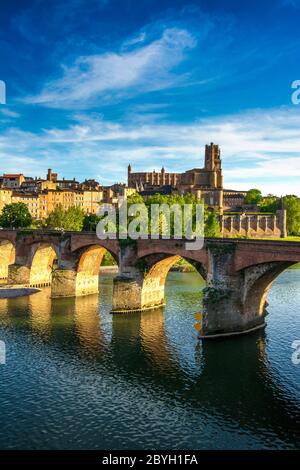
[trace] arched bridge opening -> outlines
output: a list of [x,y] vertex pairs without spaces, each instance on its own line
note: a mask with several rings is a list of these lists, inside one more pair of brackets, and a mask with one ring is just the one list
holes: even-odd
[[174,270],[184,272],[194,272],[199,274],[199,291],[203,285],[203,281],[206,277],[206,273],[204,268],[201,263],[186,259],[178,255],[168,256],[163,255],[152,257],[151,256],[140,260],[140,263],[150,267],[145,272],[142,289],[142,305],[162,305],[166,303],[166,284],[169,273]]
[[9,266],[13,264],[15,261],[16,252],[14,244],[8,240],[0,240],[0,280],[4,281],[8,279],[8,274]]
[[245,285],[244,287],[245,291],[244,300],[244,315],[247,317],[253,317],[254,313],[258,317],[262,317],[268,313],[268,306],[267,297],[273,283],[284,271],[297,263],[297,261],[294,262],[290,261],[279,261],[267,263],[259,264],[255,266],[249,267],[244,270]]
[[30,273],[29,282],[30,286],[38,287],[42,287],[49,286],[52,281],[52,275],[56,265],[58,257],[54,246],[44,243],[40,243],[38,247],[34,249],[31,260]]
[[[169,271],[183,258],[179,255],[175,254],[156,253],[137,258],[132,264],[127,271],[125,269],[122,275],[118,276],[114,281],[113,312],[120,312],[138,311],[157,308],[165,305],[165,289],[166,281]],[[194,260],[187,259],[195,268],[203,278],[206,278],[206,271],[204,267],[201,263]]]
[[78,261],[76,269],[76,295],[86,295],[99,292],[100,277],[100,269],[103,264],[112,263],[115,268],[117,265],[117,261],[116,256],[101,245],[91,245],[86,248],[81,249],[78,254]]

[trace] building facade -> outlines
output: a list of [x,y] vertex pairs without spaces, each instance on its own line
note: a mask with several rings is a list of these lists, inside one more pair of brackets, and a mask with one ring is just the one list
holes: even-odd
[[167,173],[163,167],[160,172],[132,172],[131,164],[128,167],[128,186],[134,188],[138,191],[153,191],[158,190],[166,186],[171,186],[174,190],[181,194],[188,193],[194,194],[197,198],[201,199],[210,207],[222,212],[223,210],[223,183],[222,166],[219,146],[215,144],[205,145],[205,160],[203,168],[195,168],[182,173]]
[[87,180],[82,183],[77,182],[75,179],[69,180],[63,179],[59,180],[57,174],[48,169],[46,179],[27,177],[21,174],[4,174],[0,179],[0,213],[7,204],[20,202],[26,204],[31,215],[34,219],[39,220],[46,219],[53,210],[60,205],[66,210],[72,206],[80,207],[86,214],[96,214],[100,203],[103,199],[103,190],[99,183],[94,180]]

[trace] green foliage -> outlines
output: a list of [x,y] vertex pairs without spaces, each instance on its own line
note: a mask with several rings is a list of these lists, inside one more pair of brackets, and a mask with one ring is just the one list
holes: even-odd
[[300,198],[294,195],[288,195],[283,198],[283,205],[287,212],[287,230],[289,235],[300,235]]
[[171,268],[172,271],[187,272],[197,272],[197,270],[195,266],[190,262],[183,258],[180,258]]
[[265,197],[264,197],[260,203],[260,211],[264,213],[275,213],[278,207],[278,197],[271,195],[271,194]]
[[81,208],[76,206],[72,206],[65,210],[63,209],[62,205],[58,205],[53,212],[49,214],[48,218],[46,220],[46,227],[53,229],[61,229],[69,231],[78,231],[82,230],[84,218],[85,215]]
[[205,218],[205,237],[212,237],[212,238],[216,237],[220,237],[221,234],[220,229],[220,224],[218,220],[217,216],[215,212],[211,212],[207,213],[206,211]]
[[250,189],[247,193],[246,197],[245,198],[245,203],[248,204],[255,204],[253,205],[259,204],[262,200],[262,194],[260,190],[256,189]]
[[83,226],[82,230],[85,231],[96,231],[96,227],[101,218],[95,214],[85,214],[83,221]]
[[8,204],[4,207],[0,216],[0,226],[7,228],[22,228],[29,227],[32,223],[32,217],[30,213],[26,204],[20,202],[16,203]]
[[117,263],[115,259],[109,251],[106,251],[103,257],[102,261],[101,266],[108,266],[117,265]]
[[[184,206],[188,204],[192,205],[192,224],[194,231],[196,227],[196,205],[202,202],[192,194],[188,193],[182,195],[178,194],[167,195],[157,194],[150,196],[145,202],[139,194],[135,193],[128,197],[127,202],[128,212],[133,204],[141,204],[145,208],[138,213],[128,216],[127,221],[128,227],[132,222],[136,223],[136,232],[144,230],[148,235],[151,231],[151,208],[154,204],[160,206],[164,205],[164,204],[170,208],[170,217],[165,217],[161,212],[159,215],[159,220],[158,235],[167,234],[174,235],[174,231],[176,216],[171,206],[176,206],[181,208],[182,222],[182,233],[184,233],[184,219],[183,215],[184,211]],[[220,237],[220,228],[218,218],[216,212],[209,212],[205,206],[204,216],[205,230],[205,236],[210,237]],[[89,224],[91,220],[89,217],[85,217],[84,230],[89,230]],[[120,231],[122,231],[127,228],[119,226],[120,217],[118,211],[117,212],[116,221]],[[131,243],[129,238],[127,239],[121,239],[120,243],[123,247]]]
[[144,202],[144,201],[141,195],[137,193],[132,193],[134,194],[129,195],[127,199],[128,208],[130,205],[137,204],[143,204]]
[[[192,207],[192,222],[193,228],[195,231],[196,217],[196,206],[201,203],[201,200],[196,198],[192,193],[186,193],[182,195],[178,194],[166,195],[162,195],[158,193],[148,198],[145,204],[148,209],[149,221],[151,217],[151,205],[155,204],[160,205],[166,204],[171,210],[173,205],[181,206],[182,215],[184,209],[184,205],[190,204]],[[163,233],[167,231],[169,221],[165,220],[162,214],[160,214],[159,227],[159,232]],[[169,229],[171,235],[174,235],[175,217],[176,217],[174,211],[170,210],[170,224]],[[182,228],[182,233],[184,233],[184,224]],[[207,214],[205,210],[205,221]],[[150,232],[150,226],[149,229]]]

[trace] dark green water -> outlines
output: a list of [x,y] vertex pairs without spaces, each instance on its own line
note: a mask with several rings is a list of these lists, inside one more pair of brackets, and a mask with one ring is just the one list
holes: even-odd
[[165,310],[135,314],[113,316],[109,314],[112,291],[111,276],[102,277],[102,291],[100,296],[95,295],[83,298],[63,300],[50,300],[47,291],[28,297],[0,301],[0,340],[6,341],[7,363],[0,366],[0,449],[7,449],[211,449],[272,449],[300,448],[300,365],[293,365],[291,343],[300,338],[300,270],[288,270],[277,279],[269,294],[269,316],[266,330],[236,338],[202,343],[198,341],[194,327],[194,312],[200,309],[200,278],[195,274],[170,273],[167,282],[167,305]]

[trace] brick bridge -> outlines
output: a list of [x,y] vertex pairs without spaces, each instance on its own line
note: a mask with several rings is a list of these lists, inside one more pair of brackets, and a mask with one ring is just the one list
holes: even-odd
[[164,288],[167,275],[170,269],[178,259],[183,258],[191,262],[206,281],[207,285],[204,291],[203,306],[203,334],[209,336],[246,332],[263,326],[267,306],[266,297],[273,280],[288,267],[300,261],[300,243],[268,240],[207,239],[202,250],[186,250],[185,240],[139,240],[135,241],[99,240],[93,232],[28,231],[0,230],[0,278],[7,279],[9,284],[19,284],[40,287],[51,284],[51,297],[67,297],[88,295],[99,291],[99,271],[105,250],[109,251],[119,264],[119,272],[114,280],[113,303],[112,312],[129,312],[156,308],[164,305]]

